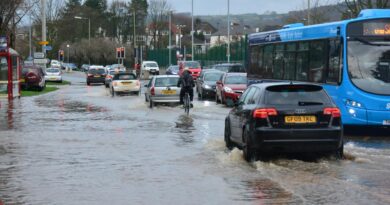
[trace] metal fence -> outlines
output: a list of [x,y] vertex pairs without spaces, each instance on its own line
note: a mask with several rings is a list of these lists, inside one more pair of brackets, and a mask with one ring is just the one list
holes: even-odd
[[[216,46],[203,48],[199,46],[194,49],[195,53],[194,60],[199,61],[203,67],[207,67],[215,64],[222,63],[227,63],[227,44],[222,44]],[[248,48],[247,39],[246,37],[238,41],[233,41],[230,46],[230,51],[231,55],[230,62],[235,63],[241,63],[245,65],[245,62],[247,58],[247,52]],[[146,50],[146,59],[149,60],[156,61],[160,67],[169,67],[169,49],[155,49],[153,50]],[[172,49],[171,52],[171,63],[176,65],[177,61],[176,54],[176,50]],[[191,55],[191,49],[187,49],[187,55]]]

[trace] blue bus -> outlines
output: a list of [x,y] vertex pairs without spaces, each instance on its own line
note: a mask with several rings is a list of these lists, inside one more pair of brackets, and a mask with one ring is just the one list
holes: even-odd
[[266,81],[275,81],[284,80],[310,82],[322,84],[342,112],[342,117],[344,126],[383,128],[388,132],[390,127],[390,9],[371,9],[362,11],[357,18],[343,21],[307,26],[300,23],[287,25],[279,30],[251,34],[248,38],[249,44],[247,60],[248,76],[248,84]]

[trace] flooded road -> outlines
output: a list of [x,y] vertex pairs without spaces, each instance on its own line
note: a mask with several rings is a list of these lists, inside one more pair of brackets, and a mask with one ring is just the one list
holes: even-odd
[[40,96],[24,98],[10,102],[0,100],[0,200],[7,204],[390,204],[390,138],[347,138],[345,149],[347,159],[341,160],[326,158],[310,161],[295,159],[273,159],[269,161],[248,163],[244,161],[240,150],[236,149],[230,151],[226,149],[223,141],[224,119],[229,109],[209,101],[196,101],[189,117],[185,116],[181,107],[158,106],[150,110],[144,100],[144,96],[123,96],[112,98],[102,85],[86,86],[84,76],[77,73],[67,74],[66,79],[72,81],[72,85],[63,87],[55,92]]

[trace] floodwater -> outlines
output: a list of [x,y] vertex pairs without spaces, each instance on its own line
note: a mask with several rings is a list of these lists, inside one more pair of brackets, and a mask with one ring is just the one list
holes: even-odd
[[82,74],[74,73],[64,77],[72,81],[72,85],[63,87],[58,91],[40,96],[18,99],[11,102],[0,100],[0,200],[6,204],[390,204],[390,138],[348,138],[345,147],[346,159],[340,160],[325,158],[309,161],[298,159],[278,158],[263,162],[248,163],[244,161],[240,150],[236,149],[230,151],[226,149],[223,140],[223,121],[229,109],[209,101],[195,101],[195,107],[187,118],[182,109],[173,106],[158,106],[150,110],[144,100],[144,96],[123,96],[112,98],[102,85],[86,86]]

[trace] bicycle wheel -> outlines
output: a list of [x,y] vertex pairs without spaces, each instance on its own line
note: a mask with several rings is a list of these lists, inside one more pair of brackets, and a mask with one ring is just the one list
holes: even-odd
[[184,101],[185,109],[185,114],[186,112],[188,116],[189,113],[190,105],[190,98],[188,92],[187,94],[186,92]]

